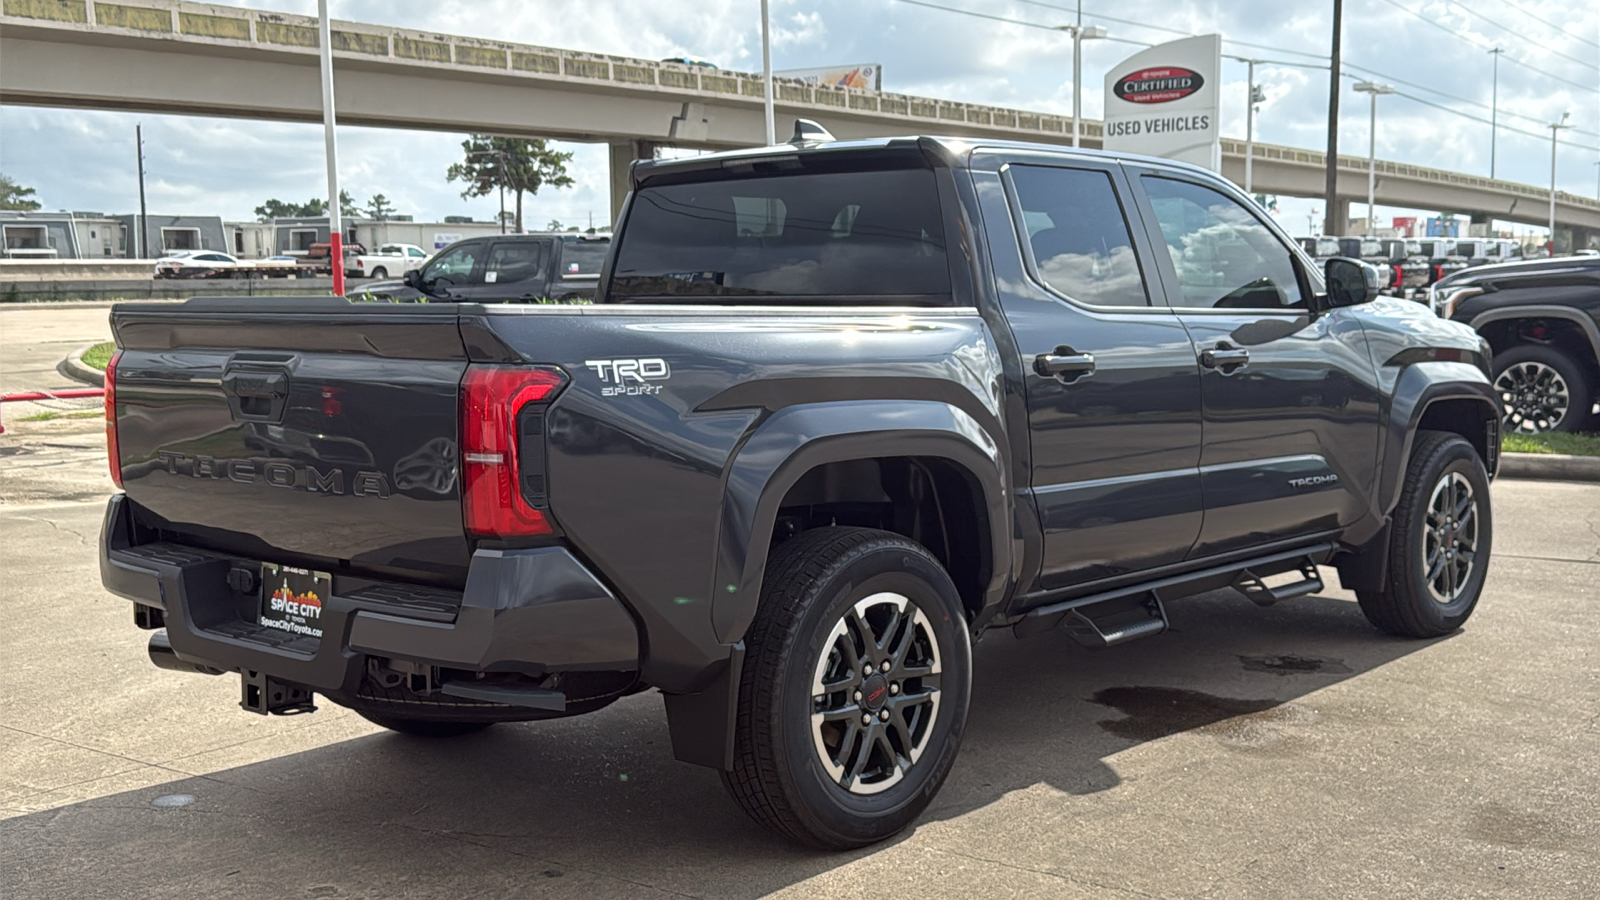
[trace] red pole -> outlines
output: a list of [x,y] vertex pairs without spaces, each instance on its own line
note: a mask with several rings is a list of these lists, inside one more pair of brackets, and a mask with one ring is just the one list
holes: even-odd
[[345,268],[343,262],[343,256],[342,235],[336,231],[330,231],[330,257],[332,265],[332,281],[334,296],[345,297]]

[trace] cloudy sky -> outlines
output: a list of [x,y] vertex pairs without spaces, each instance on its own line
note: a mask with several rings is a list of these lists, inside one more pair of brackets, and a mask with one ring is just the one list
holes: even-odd
[[[1570,108],[1575,129],[1566,133],[1558,167],[1560,189],[1595,196],[1600,182],[1600,3],[1568,0],[1346,0],[1345,59],[1353,75],[1393,82],[1403,94],[1379,101],[1379,158],[1488,175],[1490,150],[1491,47],[1500,46],[1498,177],[1535,184],[1549,183],[1549,123]],[[320,125],[9,107],[0,108],[0,171],[36,189],[45,207],[122,212],[137,208],[133,139],[135,122],[144,123],[150,210],[247,219],[266,197],[297,200],[325,195]],[[1070,42],[1059,32],[936,9],[906,0],[772,0],[775,68],[875,62],[884,66],[883,87],[892,91],[1064,113],[1071,105]],[[758,0],[331,0],[334,18],[652,59],[689,54],[732,69],[760,69]],[[1225,36],[1224,53],[1315,65],[1328,46],[1332,0],[1084,0],[1084,22],[1105,25],[1113,38],[1149,43],[1214,31]],[[358,201],[383,192],[399,210],[427,220],[453,214],[493,219],[495,198],[463,200],[443,172],[459,155],[460,135],[340,128],[341,179]],[[1257,69],[1267,97],[1257,118],[1258,140],[1310,148],[1324,146],[1327,70],[1270,64]],[[575,187],[540,195],[528,205],[528,224],[602,222],[608,211],[605,147],[573,144]],[[926,0],[930,3],[1046,27],[1072,22],[1074,0]],[[1103,73],[1138,46],[1097,40],[1085,45],[1085,115],[1099,117]],[[1350,91],[1346,77],[1340,140],[1344,153],[1363,153],[1367,144],[1367,98]],[[1244,136],[1245,66],[1225,60],[1223,134]],[[314,16],[315,0],[249,0],[241,4]],[[1285,201],[1281,208],[1291,231],[1302,231],[1314,201]]]

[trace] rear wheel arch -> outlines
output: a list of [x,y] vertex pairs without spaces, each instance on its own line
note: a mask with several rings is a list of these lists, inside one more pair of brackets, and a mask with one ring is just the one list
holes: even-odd
[[[969,507],[984,525],[965,533],[979,539],[981,563],[973,595],[976,616],[997,609],[1011,578],[1009,493],[1005,481],[1008,464],[1001,446],[970,416],[950,404],[934,401],[868,401],[817,404],[784,409],[767,421],[740,449],[728,471],[716,561],[713,624],[720,641],[730,644],[740,640],[754,618],[765,566],[785,501],[795,501],[812,486],[833,478],[835,494],[846,504],[850,497],[872,497],[883,504],[883,470],[927,471],[936,487],[931,502],[972,500]],[[952,537],[953,556],[961,552]],[[944,562],[943,547],[933,553]],[[879,494],[871,494],[874,477]],[[963,585],[963,602],[970,599]]]

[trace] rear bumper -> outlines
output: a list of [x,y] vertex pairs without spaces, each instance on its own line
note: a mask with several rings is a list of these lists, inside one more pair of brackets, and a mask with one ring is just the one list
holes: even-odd
[[623,604],[563,547],[475,552],[464,591],[456,592],[365,582],[348,592],[336,575],[332,595],[323,605],[321,640],[287,634],[255,624],[260,594],[239,592],[229,585],[229,572],[237,568],[253,569],[261,562],[170,543],[132,544],[129,500],[120,493],[110,500],[103,525],[100,558],[102,581],[107,590],[144,606],[161,610],[172,651],[184,661],[227,671],[257,672],[323,692],[356,692],[369,656],[453,670],[536,674],[572,671],[638,671],[640,642],[637,627]]

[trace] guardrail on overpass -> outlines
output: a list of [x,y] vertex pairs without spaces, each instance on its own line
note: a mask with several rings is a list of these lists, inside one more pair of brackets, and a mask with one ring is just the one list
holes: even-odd
[[[751,146],[763,141],[760,77],[747,73],[343,21],[333,25],[341,123],[421,130],[521,135],[611,143],[615,194],[627,162],[660,144],[708,148]],[[0,103],[75,108],[118,109],[300,121],[321,121],[316,20],[312,17],[172,0],[0,0]],[[781,115],[815,118],[841,138],[926,133],[1064,144],[1070,142],[1070,116],[884,92],[858,91],[781,79],[774,98]],[[1379,203],[1539,224],[1547,219],[1549,193],[1544,188],[1380,160],[1377,193]],[[1311,197],[1323,195],[1322,152],[1257,143],[1253,186],[1266,193]],[[1559,222],[1585,231],[1600,231],[1600,200],[1557,193]],[[1342,202],[1365,199],[1366,158],[1340,156],[1338,192]],[[1224,175],[1242,181],[1243,142],[1224,140]],[[1102,125],[1084,121],[1085,146],[1099,146]]]

